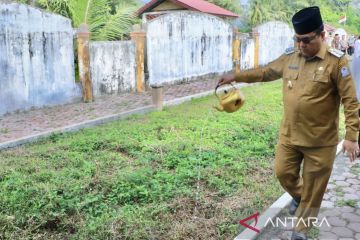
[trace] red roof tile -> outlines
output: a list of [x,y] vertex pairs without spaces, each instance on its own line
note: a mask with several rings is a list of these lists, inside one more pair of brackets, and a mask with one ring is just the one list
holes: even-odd
[[[238,17],[240,16],[236,14],[229,11],[218,6],[203,0],[168,0],[175,4],[179,5],[190,10],[202,12],[211,14],[223,17]],[[148,3],[138,10],[138,14],[140,15],[148,11],[165,1],[166,0],[153,0]]]
[[336,29],[336,27],[330,25],[325,23],[324,25],[324,29],[329,32],[335,31]]

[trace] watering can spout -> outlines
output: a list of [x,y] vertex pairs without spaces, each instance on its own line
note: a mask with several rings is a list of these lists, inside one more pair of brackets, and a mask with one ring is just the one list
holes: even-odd
[[215,109],[221,112],[225,111],[223,110],[225,109],[221,106],[214,106]]

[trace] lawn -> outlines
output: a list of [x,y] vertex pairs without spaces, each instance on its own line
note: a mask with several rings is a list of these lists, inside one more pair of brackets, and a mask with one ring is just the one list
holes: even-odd
[[11,239],[231,239],[237,235],[242,228],[238,224],[239,220],[267,207],[283,193],[273,173],[272,168],[282,110],[281,81],[244,88],[243,91],[247,99],[243,108],[234,114],[221,113],[211,108],[217,102],[214,96],[198,99],[178,106],[166,108],[161,112],[154,112],[145,115],[133,116],[127,119],[73,133],[53,135],[39,142],[9,150],[0,152],[0,238]]

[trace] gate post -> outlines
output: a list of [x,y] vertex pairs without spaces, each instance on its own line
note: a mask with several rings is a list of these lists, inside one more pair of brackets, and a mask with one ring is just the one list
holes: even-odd
[[85,102],[89,102],[93,101],[92,83],[90,73],[90,60],[89,47],[90,35],[89,28],[87,24],[84,23],[80,25],[77,35],[78,57],[79,71],[80,79],[82,86],[83,99]]
[[136,86],[137,92],[144,92],[144,72],[145,52],[145,45],[146,33],[139,28],[141,27],[135,26],[134,27],[134,31],[130,33],[131,38],[135,43],[136,52],[135,53],[136,57],[135,62],[136,60]]
[[240,62],[241,58],[240,51],[241,42],[240,37],[240,33],[235,29],[234,28],[233,37],[233,46],[232,44],[233,50],[233,60],[235,71],[235,73],[240,73]]
[[257,30],[253,29],[252,33],[252,37],[254,38],[255,43],[254,60],[254,68],[258,68],[259,66],[259,32],[258,34]]
[[161,111],[163,108],[163,87],[161,86],[152,86],[152,99],[153,105],[154,105],[156,109]]

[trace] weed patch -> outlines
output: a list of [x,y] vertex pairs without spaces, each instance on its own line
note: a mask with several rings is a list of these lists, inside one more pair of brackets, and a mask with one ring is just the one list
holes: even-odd
[[162,111],[139,116],[132,116],[127,119],[80,131],[75,133],[55,134],[39,142],[13,149],[0,152],[0,238],[11,239],[170,239],[230,239],[237,235],[241,229],[237,221],[265,208],[281,195],[283,191],[274,176],[272,169],[274,154],[282,112],[281,81],[242,89],[248,98],[243,108],[238,112],[231,114],[216,112],[211,107],[216,104],[216,99],[212,96],[199,99],[174,107],[167,107]]

